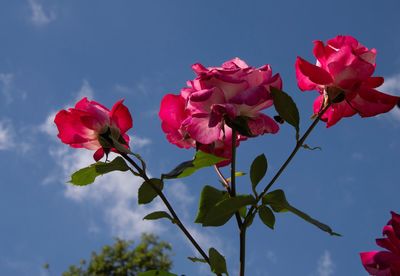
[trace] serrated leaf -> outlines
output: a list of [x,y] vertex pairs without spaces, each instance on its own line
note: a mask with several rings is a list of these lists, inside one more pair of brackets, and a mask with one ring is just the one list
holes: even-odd
[[255,198],[250,195],[240,195],[235,197],[230,197],[223,199],[219,202],[212,208],[208,211],[202,223],[203,226],[220,226],[225,224],[231,218],[234,213],[244,206],[250,205],[255,203]]
[[299,129],[300,117],[299,112],[295,103],[291,97],[286,93],[276,88],[272,87],[271,88],[271,92],[273,97],[274,103],[275,108],[281,118],[283,119],[295,128],[296,132],[296,140],[298,140],[299,136]]
[[342,236],[335,232],[327,225],[311,217],[307,214],[301,211],[289,204],[283,191],[279,189],[274,191],[273,191],[264,196],[262,200],[263,204],[270,205],[272,209],[276,212],[290,212],[298,216],[304,220],[314,225],[323,231],[335,236]]
[[140,272],[136,275],[141,276],[177,276],[179,275],[175,274],[169,272],[158,270],[152,270],[144,272]]
[[267,171],[268,165],[267,160],[264,154],[260,154],[262,155],[257,156],[253,161],[250,168],[250,177],[252,185],[253,191],[255,192],[256,187],[265,175]]
[[162,174],[162,178],[168,179],[181,178],[186,177],[192,174],[198,170],[202,168],[212,166],[227,159],[220,157],[200,151],[197,151],[193,160],[184,162],[180,164],[170,172],[165,174]]
[[203,189],[201,193],[198,212],[195,221],[197,223],[203,223],[205,218],[210,210],[215,207],[216,204],[224,198],[228,197],[227,192],[219,190],[211,186],[207,185],[203,188]]
[[204,259],[195,257],[188,257],[189,260],[193,262],[197,262],[206,263],[208,262]]
[[224,274],[228,275],[226,263],[226,261],[223,255],[222,255],[214,248],[210,248],[209,251],[209,256],[211,271],[216,274],[220,274],[224,273]]
[[75,185],[84,186],[93,183],[98,176],[106,174],[113,171],[126,171],[130,169],[122,157],[116,157],[113,161],[109,162],[97,162],[93,164],[88,167],[81,169],[75,172],[71,175],[71,179],[69,182]]
[[173,221],[173,218],[167,212],[163,211],[155,211],[145,216],[143,219],[148,220],[155,220],[163,218],[166,218],[172,221]]
[[138,203],[141,204],[146,204],[151,202],[158,195],[157,191],[151,186],[153,185],[159,189],[161,191],[163,188],[163,184],[162,180],[154,178],[149,180],[152,183],[150,183],[146,181],[139,187],[138,194]]
[[265,225],[272,229],[274,229],[275,219],[275,217],[271,209],[263,205],[259,207],[258,213],[261,220]]

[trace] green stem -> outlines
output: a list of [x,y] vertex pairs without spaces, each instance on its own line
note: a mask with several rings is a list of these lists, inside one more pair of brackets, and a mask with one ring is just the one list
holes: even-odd
[[127,154],[123,153],[120,153],[137,171],[139,174],[146,182],[150,184],[152,188],[156,191],[158,195],[161,199],[169,211],[172,216],[174,220],[174,222],[181,230],[197,250],[208,264],[210,264],[210,261],[207,255],[196,241],[186,228],[179,218],[171,205],[162,191],[156,186],[152,183],[144,170],[138,166],[134,160],[130,158]]
[[268,191],[280,176],[289,164],[298,151],[303,145],[305,141],[309,135],[313,130],[320,120],[322,116],[327,110],[331,105],[333,103],[329,102],[323,109],[321,109],[317,116],[309,127],[303,135],[297,142],[295,148],[294,148],[289,156],[268,184],[264,189],[262,193],[258,196],[256,204],[251,207],[244,220],[243,224],[246,225],[251,217],[256,213],[253,212],[256,212],[256,207],[255,207],[258,203]]
[[[245,246],[246,236],[246,227],[244,226],[239,213],[238,210],[235,214],[235,215],[240,233],[240,276],[244,276],[245,270],[245,256],[246,250]],[[232,131],[232,146],[231,169],[231,183],[230,187],[231,193],[230,192],[231,197],[235,197],[236,195],[236,135],[237,137],[236,132],[233,128]]]
[[244,225],[243,225],[240,230],[240,274],[238,275],[243,276],[245,275],[245,263],[246,245],[246,231],[247,227]]

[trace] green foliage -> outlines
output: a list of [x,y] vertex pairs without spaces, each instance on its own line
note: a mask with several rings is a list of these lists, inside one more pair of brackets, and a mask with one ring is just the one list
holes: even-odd
[[252,189],[256,195],[256,187],[265,175],[267,171],[268,165],[267,160],[264,154],[261,154],[255,158],[251,165],[250,172],[250,177],[252,185]]
[[269,205],[276,212],[290,212],[298,216],[304,220],[314,225],[323,231],[335,236],[342,236],[335,232],[327,225],[311,217],[307,214],[290,205],[286,198],[285,194],[282,190],[278,189],[267,194],[263,197],[262,201],[264,205]]
[[152,187],[155,186],[160,192],[163,188],[163,184],[162,180],[154,178],[144,182],[143,183],[139,188],[138,193],[138,203],[141,204],[146,204],[151,202],[158,194],[156,190]]
[[229,197],[227,193],[214,188],[210,186],[205,186],[202,191],[200,199],[199,210],[195,222],[200,223],[204,226],[219,226],[223,225],[232,217],[235,212],[248,205],[255,203],[255,198],[250,195],[241,195],[234,197]]
[[221,255],[216,249],[212,248],[211,248],[209,250],[209,256],[211,271],[215,273],[216,274],[220,274],[224,273],[227,275],[228,275],[226,263],[226,261],[223,255]]
[[265,225],[272,229],[274,229],[275,219],[275,217],[271,209],[264,205],[259,207],[258,213],[261,220]]
[[169,253],[171,250],[171,246],[167,243],[158,241],[158,238],[153,235],[147,234],[143,234],[140,242],[136,247],[132,247],[133,242],[117,239],[114,245],[110,246],[104,246],[100,253],[93,252],[90,260],[88,261],[82,260],[79,266],[70,266],[69,270],[61,274],[65,276],[131,276],[138,275],[139,272],[143,272],[151,270],[160,270],[161,274],[142,274],[147,275],[172,276],[175,275],[165,272],[171,268],[172,264]]
[[178,165],[178,166],[168,173],[162,175],[162,179],[168,179],[181,178],[189,176],[198,170],[202,168],[212,166],[226,159],[219,157],[218,157],[214,155],[206,153],[201,151],[197,151],[195,156],[193,160],[189,161],[186,161]]
[[201,193],[198,212],[195,221],[197,223],[203,223],[209,211],[213,208],[214,208],[216,204],[224,198],[228,198],[227,192],[223,191],[221,191],[211,186],[207,185],[206,185],[203,189]]
[[93,164],[88,167],[81,169],[75,172],[71,175],[71,179],[69,182],[75,185],[84,186],[93,183],[98,176],[103,175],[109,173],[113,171],[127,171],[130,169],[122,157],[116,157],[113,161],[109,162],[97,162]]
[[155,211],[145,216],[143,219],[148,220],[155,220],[163,218],[166,218],[172,221],[173,221],[173,217],[172,219],[171,215],[164,211]]
[[300,117],[299,112],[295,103],[291,97],[286,93],[285,92],[273,87],[271,87],[271,92],[273,97],[274,103],[275,108],[281,118],[283,119],[295,128],[296,132],[296,140],[300,139],[299,138],[299,131]]
[[137,275],[140,276],[176,276],[178,275],[174,274],[164,271],[156,270],[149,270],[151,271],[142,272]]

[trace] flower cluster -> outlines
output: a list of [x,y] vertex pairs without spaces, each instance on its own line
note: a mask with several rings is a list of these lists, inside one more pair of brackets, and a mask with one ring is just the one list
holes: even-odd
[[387,238],[380,238],[376,240],[377,245],[381,247],[386,249],[388,251],[376,251],[366,252],[360,253],[361,259],[364,266],[368,273],[372,275],[381,276],[396,276],[400,275],[400,215],[395,213],[396,212],[391,212],[392,218],[383,229],[383,234]]
[[328,103],[332,104],[322,116],[322,120],[327,122],[327,127],[334,125],[343,117],[348,117],[358,114],[362,117],[370,117],[387,112],[393,108],[399,100],[399,97],[388,95],[380,92],[375,89],[381,85],[384,81],[382,77],[372,77],[375,69],[376,50],[367,48],[361,44],[354,38],[350,36],[338,36],[327,41],[326,45],[321,41],[314,41],[314,54],[317,60],[315,66],[300,57],[297,58],[296,65],[296,74],[299,88],[303,91],[310,90],[317,90],[321,95],[314,101],[314,113],[316,114],[325,107]]
[[183,88],[179,95],[167,94],[162,100],[159,115],[162,121],[162,128],[170,142],[182,148],[188,148],[193,147],[223,157],[230,158],[232,143],[232,125],[241,125],[249,131],[241,131],[235,128],[236,147],[242,140],[267,133],[278,133],[279,127],[273,119],[262,113],[260,111],[273,105],[270,87],[281,89],[282,81],[279,74],[272,75],[272,71],[270,65],[265,65],[257,69],[249,66],[242,59],[236,58],[226,62],[220,67],[211,67],[207,68],[198,63],[191,66],[197,76],[195,79],[187,82],[187,87]]
[[[132,118],[130,112],[121,100],[114,104],[111,111],[102,105],[94,101],[90,101],[86,98],[84,98],[76,103],[75,107],[67,110],[62,110],[58,112],[54,120],[59,132],[58,136],[62,142],[69,145],[74,148],[84,148],[92,150],[96,150],[93,157],[97,161],[111,150],[115,151],[111,144],[107,146],[107,136],[113,137],[127,147],[129,142],[129,137],[126,133],[132,126]],[[103,135],[104,139],[100,139]]]

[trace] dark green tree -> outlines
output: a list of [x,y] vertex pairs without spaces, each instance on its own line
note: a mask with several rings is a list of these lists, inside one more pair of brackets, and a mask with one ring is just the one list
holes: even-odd
[[137,275],[137,273],[152,270],[158,270],[169,271],[172,265],[170,257],[171,246],[168,243],[161,241],[155,236],[151,234],[143,234],[140,243],[135,247],[133,246],[133,242],[120,239],[117,239],[113,246],[104,246],[100,253],[93,252],[90,261],[82,260],[78,266],[73,265],[68,268],[70,269],[61,275],[65,276],[130,276]]

